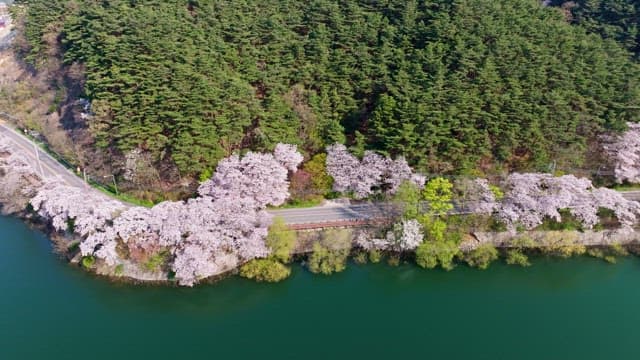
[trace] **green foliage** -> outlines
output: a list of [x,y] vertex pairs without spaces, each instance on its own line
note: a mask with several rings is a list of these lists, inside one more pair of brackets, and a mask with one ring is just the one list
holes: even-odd
[[394,196],[393,201],[397,203],[402,209],[402,214],[403,218],[408,219],[415,219],[418,217],[420,209],[420,202],[422,198],[420,189],[415,183],[408,181],[404,181],[398,188]]
[[605,38],[615,40],[630,51],[634,52],[636,56],[640,55],[640,4],[635,0],[574,0],[570,1],[560,0],[554,0],[552,5],[561,5],[571,13],[571,19],[572,23],[577,24],[585,28],[590,32],[596,33]]
[[399,266],[401,262],[401,259],[399,254],[394,253],[390,255],[387,260],[387,264],[391,266]]
[[372,263],[379,263],[382,259],[383,255],[381,251],[374,249],[373,249],[369,251],[369,261]]
[[119,264],[115,267],[114,272],[114,274],[117,276],[122,276],[124,273],[124,266],[123,264]]
[[199,176],[199,182],[204,182],[208,180],[212,177],[213,173],[210,169],[204,169]]
[[275,260],[279,261],[283,263],[288,263],[296,244],[296,235],[294,231],[290,230],[281,217],[275,217],[269,229],[266,241],[267,246],[272,250],[271,257]]
[[499,255],[498,251],[493,244],[488,243],[479,246],[475,249],[464,254],[464,259],[470,266],[479,268],[483,270],[488,268],[491,263],[492,262],[498,259]]
[[368,261],[367,252],[363,251],[358,251],[353,255],[353,259],[356,264],[366,264]]
[[431,179],[425,186],[422,193],[424,200],[427,201],[429,208],[429,214],[443,216],[449,211],[453,209],[452,199],[453,195],[453,184],[447,179],[438,176],[437,178]]
[[313,189],[320,195],[324,195],[331,191],[333,183],[333,178],[327,173],[326,166],[326,153],[321,153],[312,157],[309,161],[304,164],[303,169],[305,171],[311,176],[311,181]]
[[629,252],[620,244],[612,244],[614,245],[599,247],[592,247],[587,250],[587,255],[605,260],[606,262],[613,263],[617,263],[617,257],[621,257],[628,256]]
[[434,220],[424,221],[422,223],[425,231],[425,237],[427,241],[441,242],[445,241],[445,237],[447,236],[447,223],[439,219]]
[[92,268],[95,264],[96,260],[95,257],[91,256],[86,256],[82,258],[81,262],[82,266],[86,269],[88,269]]
[[67,229],[65,230],[69,233],[73,233],[75,229],[75,218],[68,218],[66,221]]
[[79,249],[80,241],[73,241],[72,243],[67,246],[67,251],[72,254],[78,251],[79,251]]
[[[23,53],[29,63],[42,67],[52,54],[61,53],[65,64],[82,63],[87,72],[82,94],[91,100],[94,115],[88,125],[100,148],[119,153],[142,147],[159,164],[174,162],[183,173],[196,176],[214,168],[218,160],[241,148],[270,149],[278,141],[301,144],[309,153],[317,153],[324,145],[347,140],[359,153],[368,148],[392,155],[404,155],[413,164],[433,172],[466,172],[482,163],[506,164],[512,168],[542,167],[552,160],[575,162],[586,152],[586,144],[606,129],[623,129],[626,122],[638,116],[640,67],[631,61],[623,48],[566,23],[560,13],[532,0],[435,0],[424,2],[397,0],[380,1],[206,0],[138,0],[21,0],[27,7],[24,33],[27,46]],[[604,1],[584,0],[585,18],[598,19],[594,32],[609,33],[626,45],[632,42],[638,12],[624,0],[616,0],[611,12]],[[607,28],[599,17],[607,16]]]
[[308,260],[308,267],[312,273],[319,273],[327,275],[345,270],[349,251],[348,249],[331,249],[320,244],[317,241],[313,246],[313,251]]
[[290,268],[278,261],[270,258],[271,259],[254,259],[243,265],[240,269],[240,276],[250,279],[253,279],[260,282],[279,282],[289,277],[291,272]]
[[566,209],[562,209],[558,211],[561,214],[562,220],[559,222],[554,219],[545,218],[542,224],[537,227],[536,226],[536,230],[545,231],[582,231],[583,229],[582,223],[577,219]]
[[522,250],[518,249],[509,249],[506,253],[506,260],[507,264],[512,265],[518,265],[523,267],[527,267],[531,265],[529,261],[528,257]]
[[161,269],[166,264],[169,259],[171,254],[168,250],[162,250],[152,255],[145,261],[143,265],[146,270],[152,271],[156,271]]
[[494,196],[497,202],[503,199],[505,194],[504,193],[501,188],[495,185],[491,184],[490,183],[489,187]]
[[438,242],[434,241],[425,241],[416,249],[416,263],[423,268],[432,269],[439,265],[446,270],[450,270],[454,268],[454,259],[460,252],[458,245],[455,242],[449,241]]
[[568,258],[572,256],[581,255],[585,253],[587,249],[584,245],[577,242],[578,238],[576,233],[572,231],[547,231],[544,236],[540,245],[540,249],[543,254],[564,258]]

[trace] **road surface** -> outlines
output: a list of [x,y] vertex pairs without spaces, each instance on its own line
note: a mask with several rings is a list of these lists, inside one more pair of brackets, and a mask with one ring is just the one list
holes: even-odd
[[[308,208],[280,209],[268,210],[272,215],[282,217],[287,224],[300,228],[317,228],[353,224],[357,224],[361,221],[382,220],[397,211],[391,203],[360,203],[358,204],[335,204]],[[15,131],[0,119],[0,136],[5,136],[12,140],[19,152],[46,178],[57,178],[69,185],[77,187],[87,187],[88,185],[80,178],[63,166],[19,132]],[[640,191],[622,191],[623,196],[628,199],[638,201],[640,200]],[[469,213],[463,209],[453,209],[458,213]]]
[[0,135],[9,138],[16,147],[16,149],[29,163],[36,170],[39,175],[45,179],[58,179],[68,185],[82,188],[88,186],[83,180],[75,175],[34,143],[17,131],[10,127],[0,119]]

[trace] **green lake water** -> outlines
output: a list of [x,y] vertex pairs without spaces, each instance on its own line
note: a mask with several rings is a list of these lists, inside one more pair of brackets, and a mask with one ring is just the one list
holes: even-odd
[[411,265],[392,267],[385,265],[350,266],[346,272],[330,277],[312,275],[297,265],[290,280],[277,284],[259,284],[239,278],[231,278],[214,285],[204,285],[191,289],[114,284],[86,273],[55,256],[46,237],[15,219],[0,217],[0,359],[375,359],[636,359],[640,353],[638,330],[640,323],[640,259],[628,258],[613,266],[594,259],[537,260],[532,267],[524,269],[496,263],[486,272],[460,266],[452,272],[421,270]]

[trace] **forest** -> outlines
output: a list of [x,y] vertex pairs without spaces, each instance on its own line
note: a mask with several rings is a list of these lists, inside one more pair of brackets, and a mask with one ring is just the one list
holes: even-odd
[[90,113],[74,124],[90,131],[92,143],[111,163],[120,181],[127,181],[128,163],[143,157],[155,168],[174,168],[181,178],[208,179],[219,160],[242,150],[271,151],[277,143],[297,144],[307,160],[335,143],[345,144],[360,156],[368,149],[385,156],[402,156],[421,173],[485,175],[492,172],[547,170],[552,163],[563,169],[598,167],[598,138],[607,132],[625,130],[628,122],[637,121],[640,108],[640,67],[638,63],[637,5],[631,0],[570,2],[526,0],[495,1],[487,0],[309,0],[162,0],[16,0],[23,37],[17,44],[17,53],[37,73],[52,64],[81,73],[70,81],[54,81],[58,91],[51,111],[65,111],[64,105],[83,98],[90,102]]

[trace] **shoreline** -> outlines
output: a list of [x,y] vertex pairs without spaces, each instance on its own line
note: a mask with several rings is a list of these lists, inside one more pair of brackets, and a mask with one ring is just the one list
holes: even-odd
[[[31,200],[45,183],[21,156],[13,152],[7,145],[0,147],[0,179],[5,185],[0,190],[0,211],[5,215],[14,216],[42,232],[50,239],[57,254],[65,257],[68,262],[96,275],[103,276],[113,281],[130,283],[169,286],[179,286],[178,281],[172,279],[166,264],[158,265],[158,270],[145,269],[145,264],[125,257],[119,259],[119,264],[108,264],[103,260],[94,258],[89,266],[83,265],[83,259],[78,248],[73,246],[83,241],[83,235],[68,231],[58,231],[49,220],[36,213],[30,205]],[[602,248],[614,246],[631,246],[640,245],[640,233],[631,229],[621,230],[583,231],[528,231],[520,233],[506,232],[474,232],[466,233],[462,241],[457,245],[463,256],[484,245],[489,245],[503,252],[517,247],[524,252],[538,251],[543,252],[547,248],[581,246],[585,248]],[[380,232],[385,226],[370,226],[335,227],[312,230],[289,230],[295,233],[295,247],[291,254],[297,260],[303,255],[311,253],[314,244],[319,243],[334,250],[347,251],[352,259],[363,250],[356,244],[358,236],[371,230]],[[246,261],[239,261],[220,268],[219,272],[209,274],[198,279],[198,283],[213,283],[238,273],[240,268]],[[387,249],[379,249],[381,253],[395,259],[408,258],[413,257],[413,253]],[[526,246],[514,245],[515,241],[524,237],[530,238],[531,244]],[[95,200],[112,201],[105,195],[100,193]],[[342,244],[331,237],[338,236],[346,241]],[[95,227],[88,232],[99,231]]]

